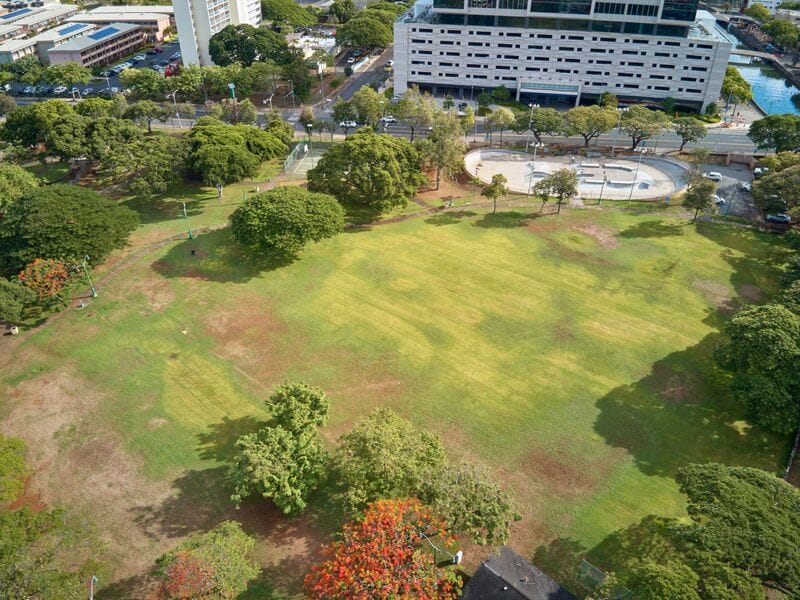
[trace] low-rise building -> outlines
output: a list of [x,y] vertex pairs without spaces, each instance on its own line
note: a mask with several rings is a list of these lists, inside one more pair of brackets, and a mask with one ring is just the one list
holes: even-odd
[[99,14],[103,13],[114,14],[134,13],[143,12],[162,14],[168,15],[174,19],[174,10],[172,5],[113,5],[109,6],[100,6],[89,11],[93,14]]
[[0,40],[5,40],[13,38],[20,36],[24,34],[23,28],[21,26],[13,24],[4,24],[0,25]]
[[94,10],[77,14],[66,21],[71,22],[89,23],[100,26],[116,23],[126,23],[140,26],[151,42],[159,42],[163,40],[165,31],[172,23],[171,16],[167,13],[150,11],[151,6],[103,7],[101,8],[121,8],[128,9],[135,8],[139,10],[109,11],[102,11]]
[[55,5],[34,9],[32,13],[24,16],[14,21],[15,24],[22,26],[25,32],[41,31],[42,30],[64,22],[64,20],[78,12],[78,6],[65,4],[63,5]]
[[85,67],[96,65],[105,65],[133,53],[147,44],[147,36],[140,26],[126,23],[115,23],[88,34],[55,47],[48,51],[49,60],[50,64],[61,64],[67,62],[76,62]]
[[335,36],[311,36],[301,33],[290,36],[288,40],[289,44],[301,50],[305,58],[309,58],[314,55],[317,51],[323,51],[334,58],[340,51],[340,47],[337,45]]
[[36,43],[36,52],[42,62],[45,63],[49,62],[49,50],[92,32],[98,28],[94,24],[82,23],[69,23],[43,32],[29,39]]
[[29,55],[35,54],[36,50],[36,42],[31,39],[10,39],[0,44],[0,64],[7,64]]

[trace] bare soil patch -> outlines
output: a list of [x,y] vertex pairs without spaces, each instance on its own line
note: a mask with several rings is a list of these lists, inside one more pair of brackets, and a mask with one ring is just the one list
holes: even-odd
[[708,280],[696,279],[691,284],[703,295],[707,302],[716,308],[727,310],[733,309],[732,301],[729,290],[724,284],[714,281]]
[[747,303],[760,303],[764,301],[764,295],[762,290],[758,286],[750,284],[742,284],[736,287],[737,292]]
[[560,458],[556,452],[549,452],[541,448],[537,448],[528,452],[523,463],[528,471],[527,475],[540,481],[557,496],[566,497],[587,493],[595,489],[598,484],[597,478],[591,476],[589,471],[580,468],[569,457]]
[[585,225],[575,226],[572,228],[588,235],[597,241],[599,245],[605,248],[614,248],[618,247],[620,243],[615,234],[611,229],[593,224],[589,224]]
[[695,379],[697,375],[686,373],[677,373],[664,366],[656,365],[653,370],[653,376],[654,387],[660,398],[669,403],[674,404],[694,404],[698,403],[700,399],[691,394],[696,385]]

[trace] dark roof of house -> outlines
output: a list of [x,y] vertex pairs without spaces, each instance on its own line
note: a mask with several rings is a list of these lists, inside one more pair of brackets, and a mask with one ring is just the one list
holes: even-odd
[[474,575],[464,587],[462,600],[577,600],[574,596],[552,579],[505,545],[499,552],[488,557]]

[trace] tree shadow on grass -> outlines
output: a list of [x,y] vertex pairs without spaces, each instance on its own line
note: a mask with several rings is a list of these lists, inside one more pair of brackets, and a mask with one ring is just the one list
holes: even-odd
[[457,211],[452,211],[444,212],[429,217],[425,219],[425,223],[437,226],[456,224],[462,221],[463,219],[473,217],[477,215],[475,212],[466,210],[461,210]]
[[535,550],[530,562],[555,579],[559,584],[575,593],[579,590],[578,576],[578,568],[588,549],[575,539],[560,537],[553,540],[548,544],[539,546]]
[[246,251],[234,241],[229,228],[225,228],[200,235],[190,240],[185,240],[171,247],[165,256],[152,264],[152,269],[167,278],[187,278],[226,283],[245,283],[263,273],[290,265],[297,257],[280,254],[259,254]]
[[208,208],[213,207],[213,203],[225,202],[218,199],[215,191],[195,184],[185,182],[172,187],[163,194],[150,198],[133,197],[123,201],[122,205],[136,211],[142,224],[149,224],[183,218],[183,201],[186,205],[187,215],[191,217],[202,214]]
[[666,237],[679,236],[683,235],[683,228],[688,224],[678,224],[666,222],[660,219],[641,222],[619,233],[617,237],[626,238],[645,238]]
[[488,213],[474,223],[474,226],[484,228],[490,228],[511,229],[526,226],[532,220],[542,218],[546,215],[539,213],[526,213],[515,211],[504,211],[496,213]]
[[224,418],[222,422],[212,424],[208,427],[208,431],[197,435],[199,444],[198,451],[201,458],[208,460],[213,460],[222,462],[231,461],[236,453],[236,441],[243,435],[254,433],[266,425],[266,421],[261,421],[251,416],[247,416],[236,419]]

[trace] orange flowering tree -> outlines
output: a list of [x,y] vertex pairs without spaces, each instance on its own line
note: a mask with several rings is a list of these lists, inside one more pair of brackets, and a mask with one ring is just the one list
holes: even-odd
[[47,259],[37,258],[24,269],[18,276],[21,283],[35,293],[40,303],[49,301],[59,294],[71,277],[69,265],[66,261],[55,259]]
[[453,543],[453,538],[447,534],[445,523],[433,515],[429,508],[412,498],[386,500],[379,500],[367,506],[362,520],[345,525],[341,539],[323,548],[324,562],[313,567],[305,579],[305,588],[311,600],[364,600],[380,598],[427,600],[445,600],[457,597],[461,584],[460,578],[451,570],[438,569],[432,549],[424,539],[423,534],[434,540],[439,547]]
[[180,551],[175,553],[173,562],[165,569],[164,578],[164,588],[170,598],[190,599],[206,596],[214,590],[214,571],[212,566],[202,559],[187,551]]

